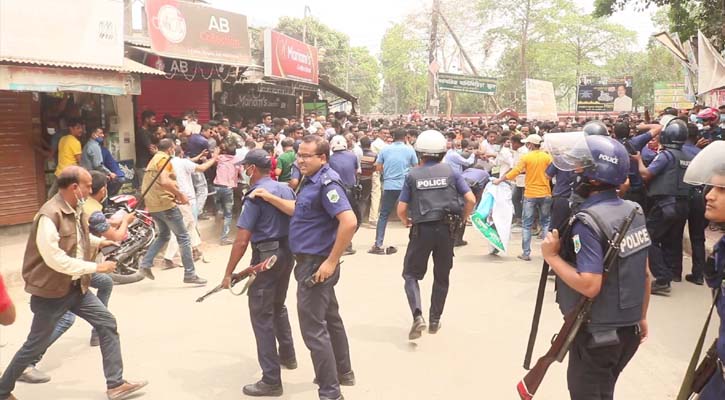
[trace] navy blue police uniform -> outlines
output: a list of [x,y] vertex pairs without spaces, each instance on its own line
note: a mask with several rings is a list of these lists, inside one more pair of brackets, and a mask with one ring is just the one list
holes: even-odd
[[[581,205],[580,211],[572,218],[572,228],[566,236],[562,238],[561,256],[580,273],[602,274],[604,270],[604,257],[610,240],[635,207],[639,210],[622,242],[615,265],[608,270],[606,279],[600,293],[594,300],[589,317],[574,339],[569,352],[569,362],[567,374],[568,387],[572,400],[612,399],[616,382],[621,372],[637,351],[640,343],[639,324],[641,320],[645,295],[647,249],[651,243],[641,207],[637,203],[619,199],[614,189],[591,194]],[[563,315],[573,310],[582,295],[566,285],[564,281],[557,277],[557,301]]]
[[348,341],[343,322],[339,314],[339,307],[334,288],[340,277],[340,269],[339,264],[333,274],[323,282],[309,286],[305,283],[314,274],[329,255],[335,242],[339,223],[336,216],[344,211],[352,210],[339,176],[328,164],[324,164],[314,175],[303,178],[299,188],[293,216],[290,223],[291,249],[297,262],[294,272],[298,284],[297,293],[297,308],[303,340],[311,353],[320,398],[337,399],[341,397],[339,376],[349,376],[352,372]]
[[725,399],[725,313],[725,297],[722,292],[725,292],[725,237],[722,237],[714,248],[714,270],[710,271],[706,271],[706,281],[709,287],[715,289],[720,288],[716,302],[716,309],[721,321],[719,330],[719,334],[716,345],[718,358],[718,366],[716,371],[701,391],[699,400],[718,400]]
[[[288,241],[290,217],[261,199],[246,197],[243,202],[242,210],[238,220],[237,227],[251,232],[251,240],[252,254],[251,265],[255,265],[274,255],[278,258],[271,269],[258,274],[248,290],[250,317],[257,344],[257,355],[263,374],[262,381],[270,385],[281,385],[280,365],[296,365],[296,359],[289,319],[285,301],[294,262]],[[293,191],[285,184],[279,183],[268,177],[263,177],[249,188],[248,194],[260,187],[283,199],[291,200],[295,198]]]
[[460,224],[464,205],[463,196],[471,191],[461,174],[455,172],[448,164],[429,161],[422,165],[411,169],[404,182],[399,201],[408,204],[408,216],[412,223],[409,235],[409,241],[404,260],[403,276],[405,283],[405,290],[410,308],[414,318],[422,315],[421,295],[418,281],[423,279],[427,270],[428,261],[432,253],[434,278],[429,317],[431,325],[439,323],[445,303],[449,287],[449,276],[453,261],[454,236],[456,227]]
[[545,173],[551,178],[555,180],[554,186],[552,192],[552,202],[550,230],[557,229],[561,231],[563,226],[570,216],[571,211],[570,204],[570,198],[572,194],[572,188],[577,174],[572,171],[564,171],[558,168],[552,162],[546,169]]

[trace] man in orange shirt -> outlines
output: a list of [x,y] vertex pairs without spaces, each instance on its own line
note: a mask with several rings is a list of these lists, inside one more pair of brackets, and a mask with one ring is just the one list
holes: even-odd
[[[84,131],[84,126],[82,120],[73,118],[68,121],[68,133],[60,139],[58,143],[57,164],[54,176],[58,177],[63,169],[69,166],[80,165],[82,152],[82,148],[80,139]],[[48,191],[48,199],[56,194],[58,190],[57,182],[55,180]]]
[[526,261],[530,261],[531,228],[533,224],[536,208],[539,214],[543,236],[548,229],[552,199],[549,178],[545,171],[552,161],[552,157],[540,149],[543,138],[537,134],[532,134],[522,141],[530,151],[521,157],[519,163],[504,176],[492,182],[497,185],[506,180],[512,180],[522,172],[526,173],[523,205],[522,226],[523,224],[522,243],[523,254],[517,257]]

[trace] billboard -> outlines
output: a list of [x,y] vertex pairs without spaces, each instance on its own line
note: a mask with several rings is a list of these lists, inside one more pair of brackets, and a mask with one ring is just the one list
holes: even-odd
[[532,79],[526,79],[526,95],[527,119],[531,120],[548,121],[557,121],[558,119],[554,90],[552,82]]
[[273,30],[267,29],[264,33],[264,64],[265,76],[293,80],[317,85],[319,82],[318,50],[312,46]]
[[690,109],[694,104],[688,100],[686,90],[684,83],[662,82],[654,82],[654,111],[658,113],[669,107],[673,107],[677,109]]
[[438,88],[442,91],[451,91],[480,94],[486,94],[491,95],[496,93],[496,79],[483,77],[463,75],[444,73],[438,73]]
[[631,112],[633,109],[632,96],[632,77],[614,78],[594,77],[582,76],[578,84],[577,111],[582,112]]
[[123,67],[124,51],[123,23],[124,9],[123,0],[1,0],[0,5],[0,58],[13,61],[66,66],[117,69]]
[[197,3],[191,3],[175,0],[145,0],[146,16],[152,51],[158,54],[169,57],[202,62],[241,65],[247,65],[251,64],[250,44],[246,16],[216,9]]

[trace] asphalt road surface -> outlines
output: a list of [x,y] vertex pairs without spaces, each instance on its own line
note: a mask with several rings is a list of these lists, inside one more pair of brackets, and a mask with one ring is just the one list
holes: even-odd
[[[439,332],[409,343],[407,336],[412,319],[408,309],[401,276],[407,232],[399,223],[390,223],[385,244],[398,246],[399,253],[387,256],[366,254],[374,239],[374,230],[362,228],[354,239],[357,255],[345,257],[340,283],[336,287],[342,317],[346,325],[357,385],[342,388],[346,399],[450,399],[454,398],[519,399],[514,388],[525,372],[522,365],[542,260],[538,251],[540,241],[534,240],[533,262],[522,262],[515,257],[520,253],[520,235],[514,234],[508,256],[489,256],[483,237],[470,227],[465,235],[470,245],[456,250],[448,299]],[[150,383],[140,398],[158,400],[240,399],[242,385],[257,381],[262,376],[256,359],[256,346],[249,321],[247,299],[222,291],[200,304],[193,301],[207,289],[182,284],[182,269],[163,271],[155,269],[156,280],[115,287],[109,307],[119,321],[126,379],[148,379]],[[650,337],[621,376],[616,393],[617,399],[674,399],[709,306],[709,291],[686,282],[674,284],[671,297],[654,297],[649,312]],[[105,400],[105,386],[99,348],[89,348],[90,326],[80,319],[49,351],[39,367],[53,377],[50,383],[35,385],[18,383],[14,394],[20,399]],[[317,399],[311,360],[299,332],[293,283],[287,300],[300,368],[283,372],[284,399]],[[18,286],[10,291],[18,307],[18,320],[13,326],[0,328],[0,368],[4,368],[28,334],[32,315],[28,306],[29,296]],[[553,283],[549,281],[534,359],[544,353],[551,336],[559,330],[562,318],[554,302]],[[209,244],[204,248],[208,263],[197,263],[198,274],[210,280],[209,288],[221,281],[230,248]],[[553,364],[536,398],[543,400],[567,399],[564,364]],[[431,270],[421,285],[427,317],[432,276]],[[690,261],[685,259],[685,271],[689,271]],[[13,257],[20,264],[22,253]],[[249,253],[241,263],[248,264]]]

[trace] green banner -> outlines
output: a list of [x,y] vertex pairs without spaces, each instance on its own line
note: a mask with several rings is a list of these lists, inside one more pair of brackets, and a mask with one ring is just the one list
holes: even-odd
[[438,73],[438,86],[439,90],[442,90],[491,95],[496,92],[497,79],[491,78],[463,75],[444,73]]

